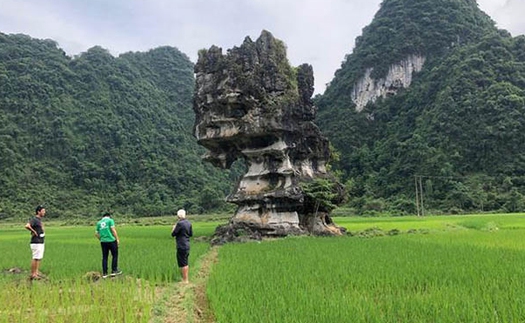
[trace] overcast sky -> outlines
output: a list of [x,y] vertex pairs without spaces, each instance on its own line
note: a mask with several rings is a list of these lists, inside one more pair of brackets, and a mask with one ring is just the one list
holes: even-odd
[[[369,24],[379,8],[380,0],[0,0],[0,33],[23,33],[36,38],[53,39],[71,56],[81,53],[96,45],[106,48],[114,55],[130,51],[146,51],[153,48],[167,45],[176,47],[195,62],[198,50],[215,45],[223,48],[223,54],[227,49],[241,44],[246,35],[255,40],[264,28],[287,44],[289,61],[295,66],[305,63],[313,64],[316,93],[322,93],[347,54],[351,53],[355,38],[361,34],[362,28]],[[525,0],[478,0],[480,8],[492,17],[500,28],[507,29],[514,36],[525,34]]]

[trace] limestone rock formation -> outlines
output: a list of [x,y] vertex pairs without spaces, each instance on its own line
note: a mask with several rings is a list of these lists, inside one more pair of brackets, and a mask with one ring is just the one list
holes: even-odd
[[340,234],[341,230],[332,223],[328,215],[330,209],[304,192],[303,185],[319,179],[328,180],[332,185],[334,203],[340,202],[343,195],[340,185],[333,181],[325,168],[330,155],[328,141],[313,122],[316,112],[311,98],[313,93],[313,71],[310,65],[304,64],[296,68],[291,67],[286,56],[286,48],[283,42],[274,38],[270,32],[264,30],[255,42],[247,36],[242,45],[231,49],[224,56],[221,48],[214,46],[207,50],[201,50],[195,67],[196,79],[193,108],[196,116],[194,133],[199,143],[209,150],[204,159],[219,167],[229,168],[236,159],[243,159],[248,169],[227,200],[239,206],[223,236],[233,237],[246,234],[256,237],[268,235],[280,235],[311,233],[320,234]]
[[404,60],[391,66],[386,77],[376,80],[371,77],[372,68],[367,69],[363,77],[361,77],[355,85],[352,91],[352,100],[356,105],[356,110],[361,111],[370,102],[374,102],[381,97],[385,98],[389,95],[394,95],[402,88],[408,88],[412,81],[412,73],[421,71],[425,61],[425,57],[416,55],[411,55]]

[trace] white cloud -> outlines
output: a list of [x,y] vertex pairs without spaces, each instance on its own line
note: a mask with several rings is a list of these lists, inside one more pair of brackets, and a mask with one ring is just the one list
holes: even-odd
[[506,29],[514,36],[525,34],[525,20],[523,20],[522,16],[525,11],[525,1],[521,0],[478,0],[479,7],[489,15],[496,23],[498,28]]
[[[143,51],[165,45],[174,46],[186,54],[195,62],[198,50],[216,45],[226,50],[241,43],[246,35],[255,40],[263,29],[268,30],[287,44],[290,62],[295,66],[304,63],[313,64],[316,83],[316,93],[322,92],[347,54],[351,52],[356,37],[360,35],[362,28],[371,22],[382,0],[174,0],[0,0],[0,33],[24,33],[36,38],[53,38],[71,56],[96,45],[106,48],[116,55],[128,51]],[[519,15],[525,11],[525,0],[479,0],[480,8],[486,12],[497,22],[499,27],[507,29],[514,35],[525,34],[525,23]]]

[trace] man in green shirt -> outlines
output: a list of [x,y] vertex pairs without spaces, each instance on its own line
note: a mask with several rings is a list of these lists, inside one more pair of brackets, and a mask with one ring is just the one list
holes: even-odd
[[102,251],[102,260],[103,278],[107,278],[108,274],[108,258],[110,251],[112,256],[112,271],[111,276],[119,275],[123,272],[118,269],[118,256],[119,238],[115,227],[115,223],[111,216],[110,212],[105,212],[102,219],[97,222],[95,235],[100,242]]

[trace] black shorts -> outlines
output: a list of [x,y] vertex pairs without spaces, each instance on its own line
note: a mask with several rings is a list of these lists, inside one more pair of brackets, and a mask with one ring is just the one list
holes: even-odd
[[187,266],[188,266],[189,250],[183,249],[177,249],[177,259],[178,267],[181,268]]

